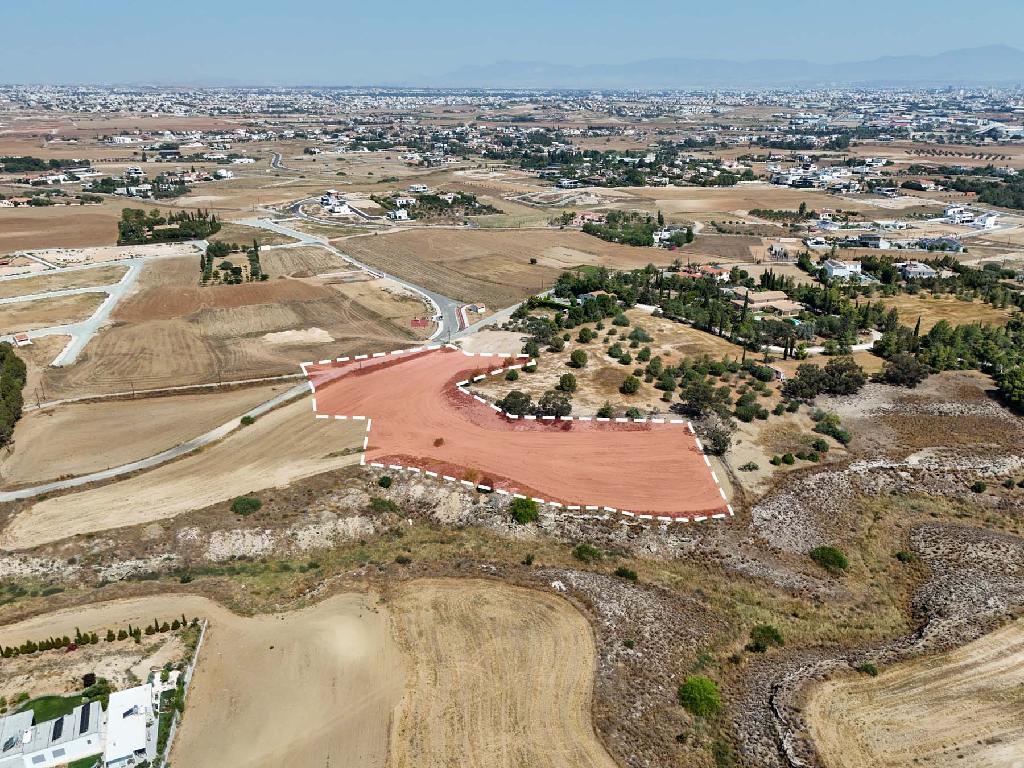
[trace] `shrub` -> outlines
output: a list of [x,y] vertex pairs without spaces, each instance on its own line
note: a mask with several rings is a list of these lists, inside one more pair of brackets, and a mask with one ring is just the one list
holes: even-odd
[[597,335],[595,331],[587,327],[582,327],[579,332],[577,339],[580,343],[587,343],[594,339]]
[[533,373],[537,371],[537,366],[535,363],[531,363],[524,366],[521,370],[525,373]]
[[643,415],[639,408],[631,407],[626,409],[624,416],[627,418],[634,420],[639,420],[643,418]]
[[601,551],[595,547],[585,543],[581,543],[574,548],[573,553],[574,557],[583,562],[592,562],[601,558]]
[[434,447],[439,447],[443,445],[444,445],[444,438],[440,437],[434,439],[433,444]]
[[973,492],[978,494],[983,493],[987,490],[987,484],[981,480],[977,480],[969,487]]
[[579,369],[579,368],[583,368],[587,365],[588,357],[586,352],[582,350],[574,350],[570,355],[569,363],[571,367]]
[[510,382],[519,380],[519,370],[508,370],[505,376],[505,380]]
[[253,496],[241,496],[236,498],[232,501],[231,508],[232,512],[244,516],[257,512],[263,505],[262,501],[258,498]]
[[620,392],[627,395],[635,394],[639,390],[640,384],[640,380],[636,377],[631,375],[631,376],[626,377],[620,387]]
[[614,574],[619,577],[632,581],[637,581],[638,577],[636,571],[624,566],[618,566],[615,571]]
[[370,502],[370,509],[374,512],[394,512],[398,510],[398,506],[391,500],[380,497],[371,497]]
[[716,716],[721,708],[721,698],[717,684],[712,680],[704,676],[690,676],[679,686],[678,697],[681,705],[695,716],[708,718]]
[[240,420],[240,425],[244,427],[250,426],[256,422],[256,418],[250,415],[244,415]]
[[385,489],[390,488],[393,483],[393,479],[389,476],[381,476],[378,480],[378,484],[380,487]]
[[532,408],[532,400],[530,394],[517,390],[510,390],[505,397],[497,401],[497,406],[507,413],[521,416],[530,412]]
[[625,327],[630,325],[630,322],[628,318],[624,313],[618,313],[612,320],[612,324],[616,326]]
[[628,353],[623,353],[619,358],[619,363],[622,365],[631,365],[633,361],[632,356]]
[[539,516],[539,508],[538,503],[529,498],[517,498],[513,499],[509,507],[510,514],[515,521],[520,524],[525,524],[536,521]]
[[811,448],[819,453],[827,453],[829,449],[829,445],[827,441],[821,438],[815,438],[811,444]]
[[614,417],[614,409],[612,405],[607,401],[597,410],[596,416],[600,418],[610,418]]
[[795,462],[795,457],[792,453],[788,453],[783,454],[781,458],[782,463],[789,465],[793,465]]
[[764,653],[769,647],[783,647],[784,641],[781,632],[774,626],[767,624],[761,624],[752,628],[750,632],[750,642],[747,646],[748,650],[759,653]]
[[911,563],[916,561],[916,555],[912,552],[901,550],[896,552],[894,556],[899,562],[904,563]]
[[848,568],[848,561],[844,553],[835,547],[829,546],[821,546],[812,550],[809,554],[812,560],[832,574],[838,574],[844,571]]
[[558,389],[564,392],[575,392],[577,388],[577,382],[576,378],[573,374],[567,373],[561,376],[559,380]]
[[857,671],[873,677],[877,676],[879,672],[877,666],[869,661],[856,666]]
[[782,461],[781,457],[778,455],[773,455],[770,460],[770,463],[775,466],[781,465]]
[[1016,485],[1015,481],[1011,478],[1007,478],[1002,484],[1004,488],[1013,489]]
[[751,461],[739,466],[737,470],[746,472],[755,471],[759,470],[759,465],[755,462]]

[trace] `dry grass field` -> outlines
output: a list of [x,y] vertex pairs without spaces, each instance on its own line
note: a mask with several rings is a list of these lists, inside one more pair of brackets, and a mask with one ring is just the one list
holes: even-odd
[[615,764],[596,736],[590,719],[595,656],[592,632],[584,617],[559,596],[485,581],[417,581],[402,587],[390,606],[401,645],[410,658],[405,692],[392,726],[389,768],[445,768],[456,765],[468,768],[591,768],[614,768]]
[[[481,301],[495,308],[508,306],[548,287],[562,271],[579,265],[590,264],[621,268],[638,268],[650,263],[669,265],[675,257],[670,251],[612,244],[579,232],[550,230],[498,231],[437,229],[433,230],[408,230],[393,234],[352,238],[342,245],[343,250],[360,260],[439,292],[467,302]],[[537,259],[537,264],[530,264],[531,257]]]
[[920,316],[922,331],[927,331],[940,321],[945,320],[954,325],[978,322],[1003,325],[1013,313],[1008,309],[1000,309],[979,300],[966,302],[950,296],[933,297],[929,294],[922,293],[915,295],[903,294],[890,298],[879,299],[888,308],[895,307],[899,313],[902,324],[910,327],[914,326]]
[[254,239],[262,246],[282,245],[297,242],[294,238],[272,231],[243,225],[228,221],[222,223],[221,229],[209,239],[213,240],[239,244],[250,247]]
[[90,292],[0,305],[0,334],[7,334],[82,321],[90,317],[107,297],[107,294]]
[[211,430],[290,387],[291,382],[276,385],[246,388],[225,392],[214,392],[132,400],[114,400],[90,403],[75,403],[42,410],[27,411],[16,425],[13,442],[0,451],[0,485],[5,488],[89,473],[147,457]]
[[314,419],[308,398],[303,398],[264,415],[253,424],[200,451],[129,478],[102,486],[40,501],[16,515],[0,535],[0,547],[23,548],[76,535],[162,519],[207,506],[238,495],[267,488],[284,486],[299,479],[358,463],[364,425],[358,422],[328,422]]
[[127,267],[119,265],[112,265],[92,269],[40,274],[36,276],[0,281],[0,298],[23,296],[50,291],[71,289],[84,287],[108,285],[118,282],[125,274]]
[[397,347],[423,336],[409,328],[409,318],[425,314],[421,300],[365,288],[370,284],[330,285],[314,280],[277,278],[261,283],[200,287],[196,259],[181,257],[148,262],[132,294],[121,301],[111,317],[111,323],[91,340],[73,367],[46,370],[42,378],[49,397],[68,396],[252,378],[296,372],[300,361]]
[[308,277],[322,273],[352,269],[342,258],[322,247],[306,247],[284,248],[261,251],[260,256],[261,269],[273,278],[283,275],[293,277]]
[[838,678],[818,684],[810,692],[805,711],[810,731],[826,768],[909,768],[922,765],[974,768],[1010,768],[1021,765],[1024,746],[1024,626],[1020,620],[948,654],[918,658],[883,671],[875,678],[864,676]]

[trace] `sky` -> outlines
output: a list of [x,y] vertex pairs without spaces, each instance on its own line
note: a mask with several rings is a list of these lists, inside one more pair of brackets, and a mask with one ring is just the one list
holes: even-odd
[[445,74],[468,65],[487,65],[502,61],[535,61],[556,64],[623,63],[661,57],[718,58],[742,61],[763,58],[792,58],[831,63],[867,59],[890,54],[931,54],[947,50],[1000,44],[1023,47],[1024,1],[999,0],[974,5],[960,0],[859,0],[855,3],[802,0],[505,0],[389,0],[328,0],[320,3],[254,0],[177,0],[165,4],[130,0],[0,0],[0,17],[4,29],[0,68],[0,83],[142,83],[248,85],[345,85],[442,83]]

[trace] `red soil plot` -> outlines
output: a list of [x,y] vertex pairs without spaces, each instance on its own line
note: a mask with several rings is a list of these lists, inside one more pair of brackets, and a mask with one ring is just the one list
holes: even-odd
[[520,493],[559,507],[685,522],[733,514],[687,422],[679,421],[514,418],[506,415],[462,387],[467,381],[525,361],[497,355],[473,355],[448,347],[434,347],[353,359],[303,364],[312,385],[317,418],[362,418],[368,423],[364,463],[424,473],[508,493]]

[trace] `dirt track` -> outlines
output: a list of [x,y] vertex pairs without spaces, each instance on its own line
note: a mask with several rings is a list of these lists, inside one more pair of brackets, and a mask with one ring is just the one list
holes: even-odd
[[595,652],[591,631],[582,615],[556,595],[480,581],[418,581],[403,587],[393,605],[395,627],[410,660],[406,690],[392,729],[391,768],[439,768],[458,765],[467,768],[587,768],[616,766],[594,734],[590,716]]
[[910,768],[914,766],[963,766],[967,768],[1019,768],[1024,765],[1024,658],[1024,623],[1019,621],[947,655],[926,657],[883,671],[876,679],[865,676],[827,681],[813,688],[805,711],[812,736],[827,768]]
[[601,423],[594,421],[511,421],[453,387],[456,382],[505,364],[502,358],[468,356],[460,351],[442,350],[407,356],[390,356],[365,362],[311,367],[310,374],[316,385],[317,410],[321,415],[363,415],[373,419],[365,461],[411,466],[571,505],[600,505],[637,513],[678,516],[724,514],[726,505],[695,441],[684,423]]
[[341,450],[359,448],[364,432],[360,423],[328,423],[313,419],[307,397],[273,411],[211,447],[133,477],[107,485],[38,502],[17,515],[0,534],[0,546],[10,549],[29,547],[83,533],[94,532],[168,518],[248,492],[285,485],[297,479],[358,463],[359,453],[341,454]]

